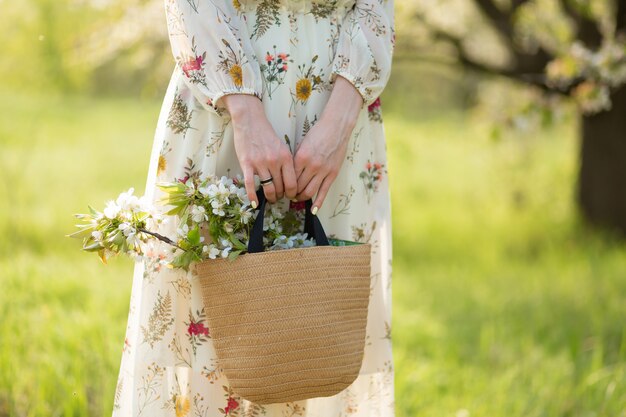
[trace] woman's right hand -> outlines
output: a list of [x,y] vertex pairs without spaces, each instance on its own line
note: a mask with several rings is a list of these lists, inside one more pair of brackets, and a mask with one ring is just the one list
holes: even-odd
[[278,137],[266,115],[261,101],[255,95],[235,93],[226,95],[221,98],[232,118],[235,150],[243,173],[246,192],[254,208],[258,207],[254,179],[256,173],[261,180],[273,177],[273,182],[262,186],[267,200],[272,203],[286,196],[291,199],[295,198],[297,191],[297,181],[294,168],[293,157],[287,144]]

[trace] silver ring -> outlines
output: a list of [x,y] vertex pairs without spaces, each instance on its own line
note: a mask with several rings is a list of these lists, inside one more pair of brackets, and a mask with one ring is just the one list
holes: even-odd
[[270,178],[263,180],[260,181],[261,186],[262,185],[265,185],[273,182],[273,178],[271,176]]

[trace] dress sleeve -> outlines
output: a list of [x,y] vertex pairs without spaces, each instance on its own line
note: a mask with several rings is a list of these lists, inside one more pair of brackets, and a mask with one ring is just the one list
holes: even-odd
[[253,50],[247,28],[236,9],[232,0],[164,0],[169,40],[177,67],[184,75],[185,82],[205,109],[221,114],[226,109],[219,100],[223,95],[236,93],[254,95],[262,100],[262,77],[259,65]]
[[391,71],[392,57],[395,45],[394,8],[394,0],[356,0],[355,4],[346,14],[340,28],[337,50],[333,62],[330,78],[331,82],[335,81],[337,75],[341,75],[353,84],[364,99],[363,107],[370,105],[378,98],[384,89],[389,79]]

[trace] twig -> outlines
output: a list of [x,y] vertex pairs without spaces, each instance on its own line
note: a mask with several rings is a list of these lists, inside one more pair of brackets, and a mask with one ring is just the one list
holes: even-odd
[[178,248],[184,251],[186,250],[179,246],[177,244],[167,237],[162,235],[155,232],[152,232],[148,230],[139,227],[138,231],[151,235],[162,241]]

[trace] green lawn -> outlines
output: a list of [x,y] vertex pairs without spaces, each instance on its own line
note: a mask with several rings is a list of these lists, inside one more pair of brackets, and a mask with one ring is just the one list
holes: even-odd
[[[410,121],[398,111],[384,112],[388,143],[394,226],[393,331],[396,377],[396,408],[398,417],[430,416],[545,417],[626,416],[626,246],[586,229],[578,220],[573,204],[577,143],[572,122],[526,140],[491,142],[484,125],[452,110]],[[131,186],[143,194],[153,136],[160,103],[117,99],[57,98],[0,93],[0,265],[0,416],[110,416],[127,317],[133,262],[122,257],[105,266],[93,255],[79,252],[80,242],[63,236],[74,229],[73,213],[86,211],[88,203],[97,206]]]

